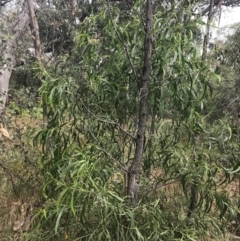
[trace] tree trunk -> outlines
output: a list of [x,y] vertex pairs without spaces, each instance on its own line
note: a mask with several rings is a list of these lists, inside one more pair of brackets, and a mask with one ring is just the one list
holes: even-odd
[[[37,19],[35,13],[34,9],[33,0],[27,0],[29,11],[30,20],[31,24],[30,25],[34,42],[35,52],[35,56],[37,61],[40,66],[41,64],[41,44],[39,32],[39,27]],[[45,128],[47,125],[48,120],[47,119],[47,106],[44,102],[43,105],[43,124]],[[39,81],[40,86],[42,82],[42,78],[41,73],[38,77]],[[46,1],[42,1],[42,4],[46,3]]]
[[141,167],[144,150],[145,136],[146,128],[148,117],[148,98],[150,81],[151,67],[151,63],[153,44],[152,30],[153,24],[153,4],[152,0],[146,0],[146,35],[144,45],[144,61],[142,77],[140,81],[138,86],[139,96],[139,106],[138,127],[136,139],[136,148],[132,164],[129,169],[128,176],[128,195],[130,198],[130,204],[136,205],[138,199],[139,185],[139,174]]
[[40,43],[39,26],[36,17],[34,9],[33,0],[27,0],[29,12],[30,20],[30,25],[32,33],[33,41],[34,39],[35,56],[39,64],[41,63],[41,48]]
[[1,116],[4,112],[9,88],[9,83],[13,68],[14,68],[16,60],[15,57],[15,46],[18,42],[25,32],[29,24],[29,17],[28,10],[26,2],[26,0],[24,0],[22,6],[22,10],[18,16],[17,19],[11,29],[12,29],[12,35],[10,39],[4,45],[2,54],[4,62],[3,61],[0,65],[0,93],[1,97],[0,106],[0,114]]
[[210,0],[209,10],[207,24],[206,26],[207,30],[206,28],[206,33],[204,37],[203,48],[202,58],[205,62],[206,58],[207,52],[207,47],[209,43],[210,27],[212,21],[213,15],[214,0]]

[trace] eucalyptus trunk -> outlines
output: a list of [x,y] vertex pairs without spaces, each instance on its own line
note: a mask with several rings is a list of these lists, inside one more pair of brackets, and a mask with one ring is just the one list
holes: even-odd
[[1,116],[4,112],[7,99],[9,87],[9,83],[11,76],[13,68],[14,69],[16,62],[15,51],[15,47],[18,43],[19,40],[23,35],[28,27],[30,18],[29,20],[28,8],[26,2],[26,0],[24,0],[22,4],[22,10],[18,16],[15,22],[11,28],[12,29],[11,34],[11,38],[4,43],[2,54],[3,60],[4,61],[0,63],[0,95],[1,99],[0,104],[0,114]]

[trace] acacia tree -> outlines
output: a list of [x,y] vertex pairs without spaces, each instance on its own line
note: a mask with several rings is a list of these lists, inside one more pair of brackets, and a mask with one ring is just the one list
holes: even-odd
[[[203,100],[216,76],[210,69],[199,52],[193,33],[201,22],[197,16],[192,16],[192,5],[186,5],[181,16],[176,14],[176,5],[161,6],[151,5],[151,1],[139,1],[133,6],[131,14],[126,14],[126,10],[110,3],[101,6],[99,12],[85,19],[75,40],[77,45],[71,52],[71,56],[63,56],[54,69],[45,70],[46,80],[40,90],[42,101],[48,105],[48,126],[35,136],[35,145],[41,144],[44,154],[42,163],[45,180],[43,191],[46,202],[35,217],[36,226],[29,240],[61,240],[67,238],[74,240],[145,240],[166,240],[181,239],[188,240],[206,235],[203,227],[199,226],[199,220],[205,223],[214,202],[221,218],[227,209],[228,198],[217,190],[217,179],[212,177],[220,173],[219,157],[210,154],[205,142],[217,149],[217,145],[206,134],[200,111],[204,103]],[[195,148],[194,138],[203,132],[206,137],[199,142],[199,150],[193,161],[192,154]],[[197,191],[194,203],[194,215],[188,215],[191,198],[191,189],[194,185]],[[165,187],[174,184],[176,188],[173,192],[166,193]],[[223,135],[227,135],[227,128],[222,128]],[[225,179],[229,178],[227,171]]]
[[139,176],[141,168],[144,150],[145,141],[146,137],[146,129],[149,115],[148,111],[148,107],[149,91],[151,76],[151,65],[153,46],[153,32],[152,34],[153,28],[153,1],[149,0],[146,3],[146,23],[145,28],[146,26],[146,31],[144,43],[144,56],[143,63],[142,76],[138,84],[139,102],[139,108],[138,112],[139,114],[138,119],[138,123],[136,141],[136,147],[135,151],[134,158],[128,171],[128,194],[131,198],[131,203],[136,204],[138,200],[137,198],[139,190]]

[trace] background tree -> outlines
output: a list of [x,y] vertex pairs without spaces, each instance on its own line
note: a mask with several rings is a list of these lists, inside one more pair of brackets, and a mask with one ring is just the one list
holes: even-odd
[[18,42],[21,37],[25,32],[29,23],[29,19],[28,10],[27,6],[26,1],[23,1],[22,7],[22,11],[19,14],[12,27],[11,28],[11,32],[9,38],[5,42],[3,47],[2,48],[3,55],[2,59],[1,68],[0,83],[1,97],[0,114],[2,114],[4,110],[6,102],[8,91],[9,81],[11,76],[12,70],[15,66],[16,62],[14,51],[15,46]]

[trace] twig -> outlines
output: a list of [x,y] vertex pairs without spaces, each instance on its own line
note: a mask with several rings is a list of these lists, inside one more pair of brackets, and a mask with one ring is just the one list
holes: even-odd
[[81,103],[88,113],[92,115],[92,117],[93,117],[99,121],[103,122],[104,123],[114,125],[116,126],[123,132],[127,135],[131,137],[134,141],[135,139],[135,137],[128,132],[123,129],[119,124],[113,121],[110,121],[102,119],[98,117],[89,110],[84,103],[81,98],[79,99]]
[[[13,180],[13,175],[1,162],[0,164],[0,168],[1,166],[3,170],[10,176],[11,180]],[[13,183],[14,183],[14,182],[13,181]]]
[[107,150],[106,150],[99,144],[97,139],[90,129],[88,128],[87,128],[90,132],[92,136],[98,144],[103,152],[111,159],[125,172],[127,173],[128,171],[122,164],[108,153]]

